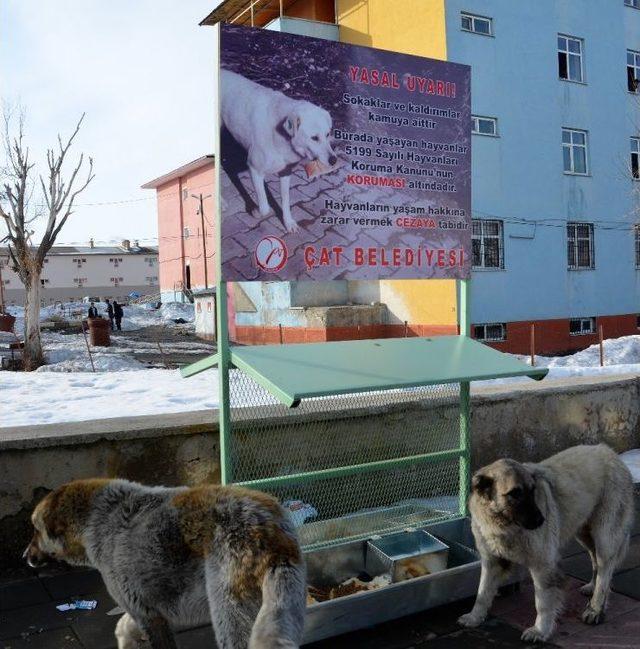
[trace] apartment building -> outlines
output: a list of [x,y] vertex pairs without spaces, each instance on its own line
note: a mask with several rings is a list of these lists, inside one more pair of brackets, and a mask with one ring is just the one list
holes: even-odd
[[205,155],[166,173],[159,177],[144,184],[142,189],[155,189],[157,201],[159,247],[159,285],[163,301],[183,301],[191,298],[193,292],[214,286],[215,280],[215,269],[214,256],[215,250],[214,205],[214,155]]
[[[601,326],[606,338],[637,333],[640,322],[640,213],[638,209],[640,170],[640,0],[550,0],[544,3],[524,3],[508,0],[308,0],[223,0],[201,24],[211,25],[224,21],[465,63],[472,67],[473,157],[473,272],[471,310],[473,335],[505,351],[528,352],[534,324],[537,353],[556,353],[585,347],[595,342]],[[378,303],[386,305],[386,317],[374,327],[341,328],[341,337],[398,335],[405,321],[416,335],[455,332],[456,296],[453,281],[415,281],[335,282],[330,286],[290,283],[284,286],[246,284],[242,289],[252,308],[236,313],[239,325],[277,330],[280,325],[309,328],[300,314],[308,306]]]
[[[125,240],[118,246],[97,246],[92,241],[86,246],[53,246],[45,258],[41,279],[41,303],[43,307],[58,302],[78,301],[86,297],[108,298],[125,301],[132,292],[143,295],[158,294],[158,247],[139,246],[137,241]],[[0,269],[5,305],[23,305],[25,297],[25,290],[19,278],[12,268],[8,250],[0,247]]]

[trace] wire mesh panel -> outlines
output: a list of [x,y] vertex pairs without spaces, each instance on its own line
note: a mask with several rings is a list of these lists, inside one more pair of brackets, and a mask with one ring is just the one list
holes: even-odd
[[294,409],[287,408],[240,369],[230,371],[231,426],[229,455],[231,481],[243,483],[271,492],[294,509],[294,521],[300,524],[301,543],[308,549],[452,517],[458,514],[459,501],[460,387],[454,384],[307,399]]

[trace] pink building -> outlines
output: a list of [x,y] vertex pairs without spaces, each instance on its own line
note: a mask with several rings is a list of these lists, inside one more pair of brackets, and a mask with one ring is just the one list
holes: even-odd
[[[193,291],[214,287],[216,279],[214,257],[215,253],[214,192],[214,155],[206,155],[142,185],[142,189],[155,189],[157,197],[159,251],[159,281],[162,302],[190,300]],[[202,203],[203,213],[199,210]]]

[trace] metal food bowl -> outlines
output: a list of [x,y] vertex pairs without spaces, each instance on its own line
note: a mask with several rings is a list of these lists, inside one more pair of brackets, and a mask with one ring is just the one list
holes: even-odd
[[398,582],[435,573],[447,569],[449,546],[424,530],[410,530],[378,538],[374,538],[368,541],[366,550],[365,571],[372,575],[386,573],[390,574],[392,582]]

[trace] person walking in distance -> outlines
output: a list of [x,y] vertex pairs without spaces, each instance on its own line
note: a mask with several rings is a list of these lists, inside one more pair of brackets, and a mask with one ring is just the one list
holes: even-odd
[[109,299],[106,299],[105,302],[107,306],[107,314],[110,321],[110,326],[112,332],[114,329],[114,310],[113,306],[110,302]]
[[113,303],[113,308],[115,321],[117,330],[121,332],[121,323],[123,315],[123,310],[122,305],[120,305],[114,298]]
[[98,316],[98,312],[94,302],[92,301],[91,300],[90,305],[90,306],[88,310],[88,318],[90,319],[97,318]]

